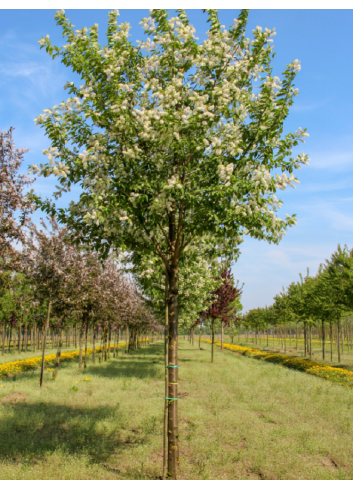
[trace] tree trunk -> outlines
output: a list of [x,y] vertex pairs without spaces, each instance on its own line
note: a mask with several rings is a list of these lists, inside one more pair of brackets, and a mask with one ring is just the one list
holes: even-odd
[[338,363],[342,362],[341,361],[341,357],[340,344],[340,321],[338,318],[337,325],[337,345]]
[[211,363],[215,362],[214,361],[214,352],[215,334],[215,321],[213,317],[212,319],[212,336],[211,353]]
[[[168,323],[169,327],[168,344],[168,405],[168,474],[170,478],[177,479],[177,475],[179,459],[178,406],[177,396],[178,397],[178,304],[178,269],[177,265],[172,263],[169,276],[169,280]],[[170,237],[171,243],[175,242],[175,224],[171,223]]]
[[116,356],[116,342],[117,334],[117,330],[115,330],[114,333],[113,349],[113,358],[117,357]]
[[103,330],[103,360],[106,361],[107,359],[107,335],[108,337],[107,327],[105,326]]
[[44,331],[45,332],[43,340],[42,360],[41,367],[40,382],[40,386],[41,388],[43,384],[44,370],[45,354],[46,340],[46,335],[47,329],[49,325],[50,316],[51,304],[51,298],[49,301],[47,313],[47,318],[46,325]]
[[322,320],[322,355],[323,361],[325,358],[325,333],[324,320]]
[[221,325],[221,351],[223,351],[224,334],[224,325],[222,320]]
[[347,350],[348,350],[347,352],[349,355],[350,351],[350,329],[348,325],[348,323],[346,327],[347,335]]
[[202,328],[202,324],[200,324],[199,331],[199,351],[201,348],[201,340]]
[[93,329],[93,364],[97,363],[96,362],[96,345],[95,347],[96,341],[96,325]]
[[304,322],[304,355],[306,358],[307,354],[307,328],[305,320]]
[[86,325],[85,334],[85,347],[84,364],[84,368],[87,368],[87,357],[88,343],[87,345],[88,339],[88,325]]
[[108,345],[107,358],[110,359],[111,340],[111,326],[108,325]]
[[84,324],[83,323],[79,329],[79,369],[81,372],[82,368],[82,363],[83,343],[82,339],[83,333]]
[[19,320],[18,325],[18,353],[21,354],[21,323]]
[[63,331],[61,329],[59,342],[58,344],[58,348],[56,356],[55,366],[55,370],[53,373],[53,380],[56,380],[58,373],[58,371],[60,360],[62,345],[63,344],[62,335]]
[[4,321],[2,331],[2,354],[4,357],[5,353],[5,336],[6,324]]
[[28,335],[28,331],[27,322],[25,323],[24,338],[24,350],[26,354],[27,352]]
[[168,276],[166,272],[165,279],[165,315],[164,348],[165,370],[165,389],[164,412],[164,419],[163,442],[163,465],[162,478],[165,479],[167,475],[168,461],[168,444],[167,440],[168,426],[168,408],[169,402],[167,398],[169,397],[168,392],[168,341],[168,300],[169,296],[168,291]]
[[333,362],[333,334],[332,325],[332,321],[330,318],[330,350],[331,362]]

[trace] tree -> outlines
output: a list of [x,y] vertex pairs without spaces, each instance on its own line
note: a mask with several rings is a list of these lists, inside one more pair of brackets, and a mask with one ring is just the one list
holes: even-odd
[[338,362],[341,361],[340,347],[341,337],[341,318],[348,309],[352,309],[352,300],[353,296],[352,291],[352,285],[353,281],[352,277],[353,265],[353,250],[348,250],[347,245],[342,249],[339,244],[336,252],[332,254],[330,260],[326,260],[324,279],[329,290],[329,303],[332,316],[337,320],[337,346]]
[[[229,259],[245,233],[278,244],[288,226],[295,224],[295,215],[281,220],[275,215],[281,203],[275,196],[276,191],[297,182],[292,171],[309,160],[303,153],[296,158],[289,158],[293,147],[307,135],[303,129],[282,136],[284,122],[297,91],[292,86],[300,64],[297,59],[286,67],[282,80],[272,76],[271,60],[273,56],[270,43],[273,31],[256,27],[252,40],[246,38],[247,11],[242,11],[229,30],[222,29],[215,10],[206,10],[210,29],[204,42],[199,43],[184,11],[179,9],[176,16],[168,20],[168,11],[161,9],[151,11],[150,17],[143,19],[144,32],[151,37],[135,46],[128,40],[129,24],[117,25],[117,11],[109,13],[108,44],[103,48],[98,44],[98,25],[75,32],[64,11],[58,11],[55,17],[68,42],[61,48],[52,45],[48,37],[38,41],[54,59],[56,55],[82,77],[83,85],[77,88],[73,82],[67,85],[72,98],[39,116],[35,121],[44,127],[52,145],[46,152],[50,162],[32,170],[46,176],[57,175],[61,186],[57,194],[69,190],[72,184],[80,184],[84,190],[78,202],[72,204],[67,212],[37,198],[36,202],[46,211],[58,214],[60,220],[81,236],[80,240],[90,242],[106,257],[111,249],[155,253],[163,262],[168,275],[169,305],[169,375],[171,403],[169,407],[168,472],[175,479],[177,475],[178,444],[177,399],[178,272],[180,259],[187,246],[207,234],[213,237],[217,247],[222,247]],[[273,175],[280,168],[282,175]]]
[[[22,244],[25,242],[25,235],[24,228],[29,219],[29,215],[34,209],[34,205],[27,196],[23,194],[24,188],[34,180],[26,176],[17,173],[23,161],[23,155],[29,150],[24,148],[16,149],[12,138],[13,127],[7,132],[0,131],[0,279],[2,283],[6,277],[3,273],[7,270],[15,271],[21,266],[20,257],[18,253],[13,246],[15,243]],[[16,220],[15,213],[20,211],[20,219]]]
[[227,268],[220,272],[218,279],[221,283],[217,289],[213,291],[209,299],[210,305],[205,311],[201,313],[202,318],[207,319],[211,319],[212,329],[211,361],[213,364],[214,358],[214,347],[215,325],[215,320],[220,320],[222,331],[222,338],[221,347],[223,351],[223,333],[224,323],[228,326],[231,319],[234,321],[238,320],[237,315],[237,310],[239,306],[239,299],[242,293],[242,287],[238,288],[238,283],[234,286],[234,278],[230,269]]
[[32,222],[30,226],[30,235],[26,241],[23,256],[26,263],[26,274],[29,279],[35,286],[35,296],[41,305],[46,305],[47,309],[47,314],[45,324],[43,330],[43,338],[42,359],[40,381],[41,388],[43,384],[44,362],[46,344],[47,332],[49,325],[52,304],[59,300],[67,274],[67,270],[70,265],[70,256],[64,240],[66,233],[66,228],[60,228],[57,222],[53,218],[48,221],[52,229],[47,233],[48,228],[43,218],[41,222],[43,229],[38,229]]

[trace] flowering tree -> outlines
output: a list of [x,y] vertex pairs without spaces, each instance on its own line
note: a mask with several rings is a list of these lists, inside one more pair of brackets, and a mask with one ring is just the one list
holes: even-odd
[[[98,42],[98,26],[75,31],[62,10],[57,12],[56,19],[68,41],[62,48],[53,46],[48,36],[38,41],[54,59],[56,55],[82,77],[83,83],[79,88],[72,82],[67,85],[71,96],[68,101],[45,111],[35,121],[44,127],[52,145],[45,151],[50,162],[32,170],[45,176],[56,175],[61,183],[57,195],[79,182],[84,190],[78,202],[72,204],[67,212],[62,209],[58,212],[60,220],[82,235],[81,241],[91,241],[105,257],[113,247],[157,254],[166,268],[169,284],[169,365],[177,367],[178,299],[178,264],[187,246],[206,234],[212,235],[231,257],[243,233],[278,244],[287,227],[295,223],[295,215],[280,220],[275,214],[281,203],[274,194],[297,180],[291,172],[309,160],[305,154],[290,159],[291,149],[307,134],[302,130],[282,136],[283,124],[296,92],[292,85],[300,64],[297,60],[287,66],[282,79],[272,76],[271,30],[255,28],[252,40],[245,38],[247,11],[242,11],[228,31],[220,25],[216,10],[206,10],[210,29],[204,42],[199,43],[184,11],[179,9],[176,16],[170,19],[166,10],[151,10],[150,16],[142,21],[145,33],[151,37],[135,46],[128,39],[130,24],[117,25],[117,11],[109,13],[108,44],[103,49]],[[169,408],[168,473],[176,478],[178,451],[177,394],[177,368],[169,368],[172,403]],[[54,206],[37,198],[37,203],[49,212],[55,212]],[[273,173],[280,168],[282,176]]]
[[[23,161],[23,155],[29,150],[23,148],[19,149],[15,149],[12,135],[13,127],[7,132],[0,131],[0,285],[2,290],[5,286],[5,282],[10,276],[4,272],[7,270],[15,271],[21,268],[20,256],[13,246],[14,243],[24,244],[25,239],[24,226],[28,221],[29,215],[34,209],[34,205],[30,201],[23,193],[25,187],[33,181],[27,176],[18,174],[18,171]],[[18,221],[15,216],[15,211],[20,211],[20,217]]]
[[35,285],[35,297],[41,305],[46,305],[47,309],[47,315],[43,331],[43,338],[42,359],[40,381],[40,387],[43,383],[44,361],[46,345],[47,332],[49,325],[52,304],[59,300],[63,286],[67,276],[67,270],[70,265],[70,257],[65,242],[66,228],[60,228],[57,222],[53,218],[48,221],[51,227],[49,233],[46,223],[42,218],[41,222],[44,229],[38,229],[32,222],[30,226],[30,235],[26,241],[23,253],[23,256],[26,263],[26,274],[28,278]]

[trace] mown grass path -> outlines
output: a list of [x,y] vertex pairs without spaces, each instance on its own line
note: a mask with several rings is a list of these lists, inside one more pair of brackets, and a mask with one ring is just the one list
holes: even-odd
[[[202,344],[203,351],[181,339],[179,364],[180,386],[179,414],[180,418],[180,479],[352,479],[353,392],[311,376],[274,365],[216,350],[215,364],[210,365],[210,347]],[[62,364],[57,381],[53,382],[49,371],[42,391],[38,386],[38,372],[30,372],[0,381],[0,479],[152,479],[160,476],[162,459],[163,347],[162,342],[139,349],[130,355],[119,354],[119,358],[95,366],[91,365],[81,374],[75,362]]]

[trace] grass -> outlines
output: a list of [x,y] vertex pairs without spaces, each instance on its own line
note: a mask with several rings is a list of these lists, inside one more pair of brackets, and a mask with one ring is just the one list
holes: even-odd
[[[203,344],[201,350],[180,339],[179,375],[180,457],[180,479],[352,479],[353,392],[302,373],[216,349],[215,364],[210,365],[210,346]],[[56,382],[51,380],[51,372],[47,372],[43,389],[39,389],[38,370],[0,381],[0,479],[155,479],[161,475],[162,457],[163,347],[162,342],[149,345],[129,355],[119,353],[119,357],[95,366],[91,365],[81,374],[75,362],[63,364]]]

